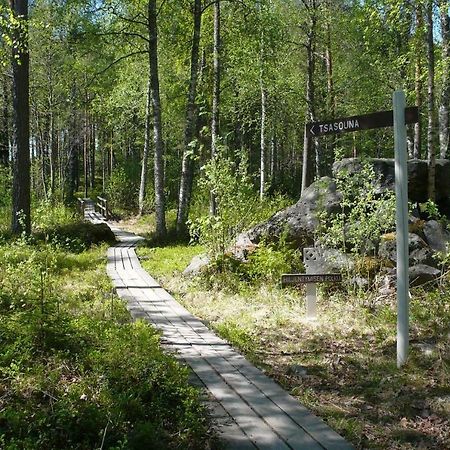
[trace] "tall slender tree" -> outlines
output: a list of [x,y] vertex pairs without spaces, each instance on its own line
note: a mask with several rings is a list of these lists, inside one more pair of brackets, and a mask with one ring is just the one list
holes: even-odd
[[[422,77],[423,42],[424,37],[423,2],[416,2],[415,9],[415,33],[413,41],[413,45],[415,61],[414,90],[415,88],[416,105],[420,111],[423,102],[422,93],[423,86]],[[419,118],[418,122],[414,124],[414,132],[413,155],[414,159],[419,159],[421,156],[422,130],[422,126],[420,118]]]
[[433,14],[433,0],[428,0],[426,9],[427,30],[428,83],[427,103],[428,107],[427,149],[428,155],[428,195],[429,199],[434,201],[436,196],[435,188],[436,152],[434,139],[435,129],[435,65],[434,42],[434,34],[433,29],[434,25]]
[[27,22],[28,18],[28,0],[10,0],[10,6],[14,15],[22,25],[14,30],[13,51],[13,59],[12,63],[13,71],[13,126],[14,130],[13,145],[13,165],[12,216],[11,230],[14,234],[31,233],[30,155],[30,126],[29,119],[30,115],[29,96],[29,67],[28,34]]
[[[310,122],[315,121],[316,117],[315,108],[315,85],[314,80],[316,59],[316,55],[317,11],[318,5],[316,0],[309,0],[305,5],[307,12],[308,21],[306,33],[307,37],[306,43],[307,63],[306,96],[306,109],[305,122]],[[307,135],[305,125],[304,138],[303,157],[302,180],[302,192],[307,188],[314,178],[314,166],[318,170],[319,162],[318,138],[312,139]],[[312,143],[314,145],[315,151],[315,163],[313,167]]]
[[186,118],[184,134],[184,146],[182,159],[182,163],[176,227],[178,235],[186,234],[186,223],[188,219],[194,173],[194,154],[196,146],[195,139],[197,129],[198,115],[196,104],[197,86],[199,71],[199,64],[202,10],[202,0],[194,0],[193,5],[193,31],[191,51],[190,77],[186,108]]
[[9,165],[9,95],[10,85],[6,76],[2,77],[2,98],[3,102],[2,107],[2,119],[0,125],[0,165],[6,166]]
[[158,47],[157,12],[156,0],[149,0],[148,5],[149,54],[150,79],[153,122],[154,158],[154,175],[155,197],[156,227],[156,236],[163,239],[167,234],[165,214],[164,173],[164,149],[161,105],[158,60]]
[[439,112],[439,130],[440,152],[440,157],[444,159],[447,155],[449,144],[449,113],[450,91],[450,20],[449,16],[450,0],[439,0],[442,42],[441,44],[442,48],[443,75],[442,84],[442,89]]
[[259,75],[260,87],[261,109],[260,134],[260,199],[263,200],[265,192],[266,176],[267,171],[266,154],[266,135],[267,113],[267,93],[265,75],[265,52],[266,54],[265,45],[264,26],[263,19],[264,21],[263,6],[260,1],[259,3],[261,28],[260,33],[260,71]]
[[148,84],[147,89],[147,95],[145,115],[145,129],[144,144],[142,161],[141,168],[141,173],[139,193],[138,204],[139,211],[139,215],[142,215],[144,210],[145,193],[147,184],[148,161],[150,149],[151,131],[151,100],[152,96],[151,83],[151,77],[149,72]]
[[[211,135],[211,157],[212,159],[216,158],[218,152],[219,136],[220,99],[221,66],[221,18],[220,9],[221,7],[220,0],[214,0],[214,33],[213,56],[213,91],[212,112]],[[216,200],[212,191],[210,194],[210,215],[216,215]]]

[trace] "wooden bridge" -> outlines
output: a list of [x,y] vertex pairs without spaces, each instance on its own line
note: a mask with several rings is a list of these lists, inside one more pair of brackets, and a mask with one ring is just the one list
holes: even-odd
[[[225,341],[216,335],[181,305],[142,268],[134,248],[143,238],[108,224],[116,237],[118,244],[108,249],[107,272],[112,279],[118,295],[126,301],[132,318],[146,320],[161,331],[163,346],[192,369],[192,382],[204,389],[204,399],[217,425],[218,434],[228,449],[244,450],[248,449],[287,450],[347,450],[353,447],[321,420],[315,416],[273,381],[251,364]],[[105,221],[105,217],[95,211],[94,202],[84,199],[83,210],[86,220],[97,222]]]

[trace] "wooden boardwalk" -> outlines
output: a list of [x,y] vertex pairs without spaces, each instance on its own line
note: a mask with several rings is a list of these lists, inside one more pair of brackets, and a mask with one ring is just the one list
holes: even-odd
[[[228,449],[276,449],[307,450],[320,449],[341,450],[353,448],[350,444],[309,411],[273,381],[251,364],[225,341],[208,329],[202,322],[187,311],[142,268],[136,255],[134,247],[141,237],[110,226],[119,243],[108,250],[107,272],[112,279],[119,297],[127,301],[128,308],[133,318],[146,320],[162,332],[162,344],[176,356],[190,366],[193,372],[192,381],[204,389],[206,402],[217,425],[218,434]],[[104,220],[88,206],[85,212],[85,218],[96,223]]]

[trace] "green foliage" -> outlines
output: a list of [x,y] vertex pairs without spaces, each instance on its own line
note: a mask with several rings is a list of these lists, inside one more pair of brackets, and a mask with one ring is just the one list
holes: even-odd
[[106,189],[106,194],[111,206],[111,209],[115,209],[136,210],[138,195],[137,197],[138,188],[137,181],[132,179],[129,173],[123,168],[117,168],[112,173],[108,181]]
[[263,281],[274,284],[278,283],[283,273],[287,273],[302,272],[304,269],[302,261],[302,256],[298,249],[292,248],[286,243],[286,239],[282,236],[276,245],[272,244],[260,243],[256,250],[249,257],[248,267],[247,271],[251,278],[256,281]]
[[11,201],[11,195],[12,179],[10,169],[0,166],[0,208],[2,208],[10,205]]
[[[43,214],[34,218],[47,235],[47,242],[20,239],[0,245],[0,339],[2,346],[0,353],[0,391],[2,398],[0,412],[0,447],[8,450],[45,448],[54,449],[121,448],[125,449],[158,448],[203,448],[207,428],[196,390],[188,385],[188,371],[160,350],[158,333],[145,322],[131,322],[123,302],[112,293],[110,282],[105,271],[105,246],[82,251],[73,244],[60,245],[62,229],[66,232],[68,240],[80,239],[86,249],[89,243],[82,242],[82,233],[76,238],[70,234],[80,226],[62,212],[51,213],[45,209],[36,209]],[[51,230],[49,221],[50,216],[60,219]]]
[[201,254],[204,250],[203,246],[193,245],[171,244],[166,246],[148,247],[140,246],[137,250],[138,254],[141,259],[142,266],[150,273],[154,276],[170,277],[174,275],[174,273],[181,273],[188,265],[194,256]]
[[436,203],[431,200],[426,200],[428,201],[424,203],[419,205],[421,212],[425,214],[428,218],[429,220],[433,220],[440,221],[445,227],[446,223],[446,219],[444,215],[440,212],[438,207]]
[[198,241],[205,246],[209,254],[214,258],[225,254],[226,250],[235,239],[238,234],[270,216],[284,205],[285,199],[281,198],[260,200],[254,191],[252,180],[248,172],[248,160],[243,156],[236,163],[237,156],[233,159],[226,157],[221,153],[203,167],[203,177],[200,182],[200,186],[205,190],[213,193],[217,206],[216,216],[204,215],[194,220],[190,226],[190,232],[193,239]]
[[373,169],[369,162],[363,162],[360,171],[350,174],[346,171],[339,172],[336,179],[337,189],[342,195],[341,212],[327,216],[324,212],[320,216],[321,227],[318,238],[319,242],[329,248],[336,248],[348,252],[367,255],[374,253],[383,233],[391,230],[395,224],[395,196],[391,191],[377,192],[377,179]]

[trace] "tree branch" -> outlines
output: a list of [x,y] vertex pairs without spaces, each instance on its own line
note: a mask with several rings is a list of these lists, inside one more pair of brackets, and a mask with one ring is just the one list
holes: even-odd
[[96,73],[94,77],[95,78],[105,73],[106,72],[115,65],[124,60],[133,56],[139,55],[142,54],[146,54],[149,52],[145,50],[141,50],[139,51],[133,52],[123,56],[117,59],[111,63],[104,69],[99,72]]

